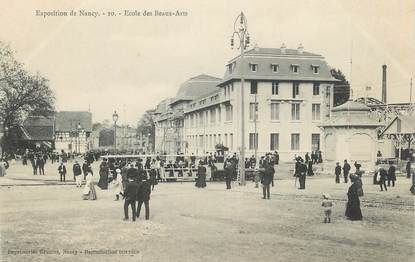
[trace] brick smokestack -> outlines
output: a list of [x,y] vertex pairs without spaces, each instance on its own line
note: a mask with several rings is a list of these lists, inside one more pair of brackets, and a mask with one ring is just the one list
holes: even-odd
[[385,105],[387,102],[387,87],[386,83],[387,79],[386,80],[387,72],[387,67],[386,65],[382,65],[382,101]]

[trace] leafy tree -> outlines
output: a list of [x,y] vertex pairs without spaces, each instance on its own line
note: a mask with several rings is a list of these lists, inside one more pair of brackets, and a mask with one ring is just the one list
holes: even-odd
[[9,46],[1,42],[0,43],[0,118],[4,124],[5,127],[10,128],[20,125],[27,116],[32,115],[41,115],[45,116],[50,115],[53,111],[55,98],[47,79],[38,73],[33,75],[25,70],[22,64],[15,60],[14,55]]
[[338,69],[332,69],[331,72],[332,76],[336,79],[341,81],[337,83],[334,86],[334,92],[333,96],[334,102],[334,106],[337,106],[342,104],[348,101],[350,97],[350,85],[343,73]]
[[137,129],[137,134],[141,134],[143,136],[149,136],[149,141],[152,145],[152,149],[154,152],[155,138],[155,123],[153,117],[152,110],[147,110],[141,117],[138,122]]
[[8,145],[16,144],[17,141],[10,141],[18,139],[13,135],[9,135],[8,133],[14,133],[17,127],[22,124],[25,118],[30,115],[41,115],[46,116],[51,114],[54,110],[54,103],[55,99],[52,91],[49,86],[48,80],[39,74],[31,74],[25,70],[23,64],[17,61],[14,56],[14,53],[9,46],[0,41],[0,121],[5,129],[10,131],[3,137],[1,143],[6,152],[8,149]]

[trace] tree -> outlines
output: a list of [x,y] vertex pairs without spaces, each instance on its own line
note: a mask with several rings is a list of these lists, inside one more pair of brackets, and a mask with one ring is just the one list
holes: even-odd
[[155,125],[152,112],[151,110],[147,110],[141,117],[138,122],[137,129],[137,134],[141,134],[143,136],[148,136],[149,142],[150,144],[151,142],[151,146],[150,150],[154,151],[155,141]]
[[350,85],[343,73],[338,69],[332,69],[331,72],[332,76],[336,79],[341,81],[337,83],[334,86],[334,92],[333,96],[334,100],[334,106],[338,106],[348,101],[350,97]]
[[[24,119],[30,115],[41,115],[46,116],[51,114],[54,110],[54,103],[55,99],[52,91],[49,86],[47,79],[39,74],[31,74],[25,70],[23,64],[18,62],[15,58],[13,52],[9,46],[0,41],[0,122],[3,122],[3,127],[7,130],[13,130],[23,123]],[[2,140],[2,144],[5,150],[7,150],[7,144],[12,144],[12,141],[9,141],[11,137],[6,135]]]
[[0,43],[0,118],[3,122],[5,127],[10,128],[22,124],[23,120],[29,115],[41,115],[46,116],[51,114],[54,110],[54,95],[50,87],[47,79],[38,73],[33,75],[25,70],[22,64],[16,61],[10,47],[1,42]]

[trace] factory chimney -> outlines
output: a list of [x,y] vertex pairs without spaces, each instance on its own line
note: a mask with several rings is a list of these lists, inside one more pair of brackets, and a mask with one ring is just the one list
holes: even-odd
[[385,105],[387,102],[387,88],[386,81],[387,67],[384,63],[384,65],[382,65],[382,101]]

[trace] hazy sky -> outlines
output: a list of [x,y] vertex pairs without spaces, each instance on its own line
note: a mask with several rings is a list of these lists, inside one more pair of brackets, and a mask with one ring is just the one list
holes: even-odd
[[[162,99],[175,95],[181,83],[191,77],[202,73],[223,77],[226,62],[236,55],[238,51],[230,49],[229,42],[234,20],[241,10],[247,15],[252,43],[264,47],[280,47],[283,42],[289,48],[297,48],[301,42],[306,51],[322,54],[331,66],[342,70],[352,83],[355,95],[363,95],[365,86],[372,86],[370,95],[380,98],[381,67],[384,63],[388,65],[388,101],[393,102],[409,102],[409,82],[411,77],[415,77],[415,0],[365,0],[339,1],[319,0],[222,1],[218,0],[202,1],[177,0],[173,1],[81,0],[56,1],[0,0],[0,40],[10,44],[17,53],[17,58],[25,63],[28,70],[40,72],[50,80],[50,84],[57,96],[57,110],[91,110],[94,122],[110,118],[115,108],[119,113],[121,122],[127,122],[135,125],[139,117],[144,111],[155,107]],[[53,17],[45,18],[35,15],[36,11],[69,10],[106,11],[122,12],[126,10],[149,11],[184,11],[189,14],[184,17],[76,17]],[[354,63],[350,67],[350,57]]]

